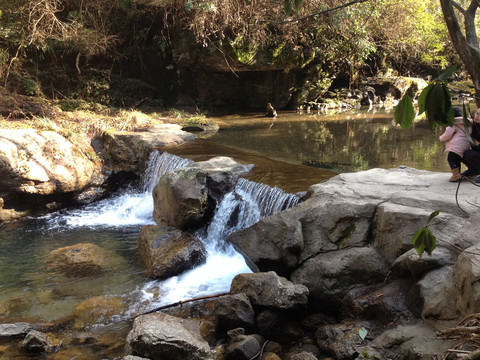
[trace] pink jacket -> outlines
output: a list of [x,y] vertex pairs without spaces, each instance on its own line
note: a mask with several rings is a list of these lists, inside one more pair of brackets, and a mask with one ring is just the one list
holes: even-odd
[[[445,130],[443,134],[439,138],[439,140],[446,143],[446,151],[455,153],[462,157],[465,151],[470,148],[470,144],[465,132],[463,121],[463,117],[456,117],[453,126],[448,126]],[[469,132],[471,135],[472,127],[469,127]]]

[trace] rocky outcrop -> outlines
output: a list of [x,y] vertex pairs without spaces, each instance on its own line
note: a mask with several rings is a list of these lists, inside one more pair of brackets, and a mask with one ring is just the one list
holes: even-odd
[[148,225],[141,228],[137,241],[137,246],[140,257],[146,267],[147,273],[149,277],[159,279],[165,279],[177,275],[198,265],[205,262],[206,258],[206,251],[202,242],[198,239],[177,229],[170,228],[170,229],[152,225]]
[[0,179],[0,221],[6,221],[23,216],[27,210],[42,208],[55,207],[54,202],[63,195],[79,193],[95,181],[96,173],[100,172],[96,165],[91,161],[68,140],[56,132],[50,131],[42,131],[31,129],[21,129],[15,130],[3,129],[0,138],[0,171],[2,175]]
[[113,171],[118,172],[122,171],[129,172],[134,172],[139,174],[143,172],[148,156],[153,150],[157,150],[169,146],[177,145],[195,139],[196,135],[183,131],[179,125],[173,124],[164,124],[163,126],[148,129],[145,131],[108,131],[103,134],[104,151],[106,160],[111,167]]

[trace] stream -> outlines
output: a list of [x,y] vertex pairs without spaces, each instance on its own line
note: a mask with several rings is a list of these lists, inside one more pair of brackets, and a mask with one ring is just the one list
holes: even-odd
[[[123,357],[124,341],[131,326],[132,317],[160,306],[199,296],[228,292],[231,280],[238,273],[250,271],[244,260],[225,240],[230,233],[253,224],[265,216],[295,205],[300,198],[295,194],[340,172],[365,170],[374,167],[392,167],[404,165],[426,170],[449,171],[442,145],[438,140],[439,130],[434,131],[421,121],[405,132],[393,123],[393,114],[388,112],[351,112],[330,115],[324,114],[285,112],[272,120],[253,114],[230,115],[217,118],[222,128],[215,134],[202,134],[194,141],[151,154],[142,183],[122,188],[109,198],[81,208],[64,210],[41,217],[29,218],[1,225],[0,232],[0,323],[25,322],[56,325],[56,335],[63,344],[57,353],[44,359],[115,359]],[[254,165],[250,174],[239,181],[234,193],[227,194],[217,207],[214,218],[209,226],[196,234],[204,243],[208,254],[206,263],[181,275],[162,281],[148,279],[136,253],[136,239],[141,226],[154,224],[152,190],[163,173],[220,155],[229,156],[242,163]],[[52,250],[83,242],[93,243],[108,251],[117,265],[100,276],[84,278],[70,278],[49,268],[44,259]],[[69,319],[83,301],[101,296],[120,298],[122,306],[102,318],[82,319],[84,326],[75,327]],[[0,339],[0,359],[31,359],[17,349],[18,340]],[[239,213],[238,221],[231,222],[231,214],[235,208]]]

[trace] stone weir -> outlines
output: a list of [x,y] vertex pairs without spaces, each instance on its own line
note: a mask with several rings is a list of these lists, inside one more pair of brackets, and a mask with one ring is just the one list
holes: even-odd
[[[137,317],[127,339],[126,358],[171,359],[276,359],[287,360],[335,358],[340,359],[430,359],[452,354],[473,352],[477,345],[468,344],[468,330],[477,327],[480,309],[478,280],[480,276],[480,248],[478,233],[480,199],[478,189],[466,179],[459,184],[449,182],[447,173],[436,173],[401,167],[387,170],[377,169],[356,173],[341,174],[325,182],[311,187],[305,200],[294,207],[266,217],[249,227],[231,234],[228,239],[245,255],[255,272],[237,275],[232,281],[230,293],[220,297],[199,301]],[[431,213],[437,210],[441,213],[427,226],[436,237],[436,246],[431,255],[418,255],[411,242],[413,234],[426,224]]]

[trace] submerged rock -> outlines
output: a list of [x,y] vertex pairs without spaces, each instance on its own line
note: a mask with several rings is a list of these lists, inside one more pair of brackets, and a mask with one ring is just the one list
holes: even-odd
[[93,276],[102,274],[103,272],[112,267],[114,263],[119,257],[102,248],[97,245],[90,243],[79,243],[77,244],[61,248],[60,248],[49,253],[46,259],[46,261],[51,269],[61,272],[67,276]]

